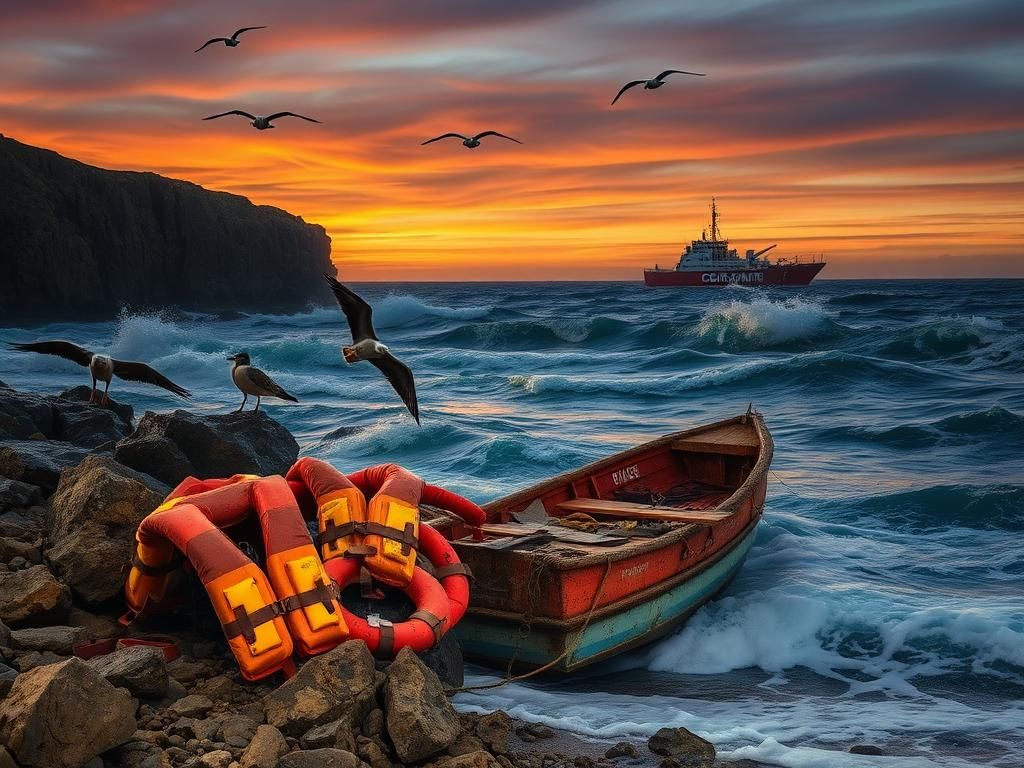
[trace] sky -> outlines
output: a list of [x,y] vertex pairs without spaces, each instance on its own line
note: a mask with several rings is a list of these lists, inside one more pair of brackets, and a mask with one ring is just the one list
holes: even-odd
[[[153,171],[283,208],[327,229],[341,277],[351,280],[489,280],[640,279],[643,266],[671,264],[707,222],[710,197],[717,197],[723,234],[741,251],[778,243],[777,256],[825,255],[827,277],[1024,276],[1024,0],[514,0],[228,0],[0,0],[0,133],[101,167]],[[231,109],[263,114],[289,110],[322,120],[321,126],[290,118],[261,133],[236,116],[205,122],[200,118]],[[613,108],[609,103],[622,84],[671,68],[705,73],[703,78],[674,75],[657,91],[629,90]],[[439,133],[496,130],[521,139],[522,145],[491,138],[472,151],[451,140],[420,146]],[[257,24],[236,49],[215,45],[193,54],[206,39]]]

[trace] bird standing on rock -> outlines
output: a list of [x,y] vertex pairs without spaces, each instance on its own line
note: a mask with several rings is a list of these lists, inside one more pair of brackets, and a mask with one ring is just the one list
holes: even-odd
[[101,405],[109,404],[108,390],[113,375],[125,380],[142,382],[157,385],[185,399],[191,398],[191,393],[173,382],[145,363],[115,360],[109,356],[94,353],[70,342],[58,340],[29,343],[9,343],[9,347],[15,350],[55,355],[89,368],[92,378],[92,390],[88,401],[92,403],[97,392],[97,381],[105,382],[105,388],[100,400]]
[[225,46],[233,48],[238,46],[240,42],[239,37],[243,32],[254,30],[268,28],[265,26],[255,26],[238,29],[230,38],[219,37],[210,39],[199,48],[194,51],[196,54],[211,44],[218,42],[223,42]]
[[665,84],[664,79],[671,74],[684,74],[694,76],[705,76],[705,74],[671,69],[664,71],[652,79],[644,80],[635,80],[628,83],[623,86],[610,104],[614,105],[625,91],[635,86],[643,84],[645,90],[653,90],[659,88]]
[[386,346],[379,341],[372,323],[372,309],[368,303],[349,288],[343,285],[332,276],[325,274],[326,279],[340,306],[347,319],[351,332],[353,344],[342,348],[343,358],[349,364],[363,360],[368,361],[382,372],[399,395],[418,424],[420,424],[414,378],[410,369],[393,355]]
[[298,403],[298,399],[287,392],[263,371],[250,365],[250,355],[246,352],[241,352],[227,358],[234,363],[232,370],[232,379],[234,384],[244,395],[242,403],[235,412],[241,412],[249,395],[257,396],[257,403],[252,413],[258,412],[261,397],[274,397]]
[[211,120],[230,115],[239,115],[251,119],[251,125],[258,130],[265,130],[276,127],[270,123],[276,119],[287,116],[297,117],[303,120],[320,124],[320,121],[288,111],[280,112],[267,116],[256,116],[241,110],[233,110],[202,118],[204,120]]

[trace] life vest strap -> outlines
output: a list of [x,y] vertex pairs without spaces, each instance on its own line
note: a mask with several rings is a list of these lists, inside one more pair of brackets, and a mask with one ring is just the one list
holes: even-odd
[[438,581],[453,575],[464,575],[472,582],[474,578],[473,572],[468,564],[459,562],[455,563],[435,569],[433,574]]
[[[419,541],[415,534],[415,527],[411,522],[407,523],[404,530],[395,529],[377,522],[348,522],[339,526],[329,519],[325,522],[325,529],[318,534],[318,543],[321,547],[328,546],[334,547],[333,543],[339,539],[355,534],[364,535],[377,535],[402,543],[402,554],[407,555],[413,550],[419,550]],[[361,553],[353,552],[354,548],[350,546],[349,550],[354,555],[375,554],[375,552]]]
[[139,571],[142,575],[153,577],[161,576],[179,569],[186,558],[176,549],[175,554],[169,562],[163,565],[157,566],[147,564],[141,560],[138,550],[138,542],[136,542],[131,558],[131,565]]
[[380,654],[387,658],[393,656],[394,650],[395,636],[394,627],[391,622],[382,622],[379,627],[379,640],[377,649]]
[[226,636],[229,640],[240,635],[244,637],[247,643],[252,644],[256,642],[255,627],[272,621],[283,613],[279,602],[273,602],[251,613],[247,612],[243,606],[234,607],[235,620],[224,624],[223,628]]
[[443,633],[443,628],[445,620],[428,611],[423,609],[418,609],[409,616],[409,619],[418,619],[426,623],[431,630],[434,636],[434,646],[440,643]]
[[334,582],[325,583],[321,580],[314,588],[298,594],[280,599],[277,603],[283,613],[293,612],[312,605],[320,604],[331,614],[335,614],[334,601],[340,596]]

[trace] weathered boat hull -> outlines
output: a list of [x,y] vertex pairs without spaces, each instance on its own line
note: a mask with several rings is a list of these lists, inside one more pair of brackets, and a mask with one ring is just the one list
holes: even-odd
[[825,262],[809,262],[811,263],[780,264],[754,269],[663,270],[644,270],[645,284],[649,287],[726,287],[732,285],[742,285],[750,287],[763,286],[807,286],[825,266]]
[[529,634],[520,639],[521,616],[468,615],[454,631],[467,657],[502,666],[514,658],[518,667],[541,667],[563,656],[549,671],[567,673],[654,641],[680,626],[695,611],[725,589],[742,567],[756,535],[756,520],[747,533],[716,561],[656,596],[572,629],[541,621],[532,623]]
[[[455,631],[468,657],[495,664],[569,672],[663,636],[724,588],[743,564],[763,511],[773,443],[760,415],[752,413],[665,436],[486,504],[488,522],[474,537],[456,528],[449,532],[458,555],[477,575],[468,612]],[[595,540],[579,539],[574,530],[581,521],[599,532]],[[636,504],[637,493],[654,500]]]

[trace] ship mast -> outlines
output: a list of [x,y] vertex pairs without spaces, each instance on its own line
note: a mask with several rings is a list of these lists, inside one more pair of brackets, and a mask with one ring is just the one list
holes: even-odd
[[719,238],[719,235],[717,225],[717,211],[714,197],[713,196],[711,207],[711,240],[716,242]]

